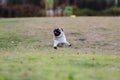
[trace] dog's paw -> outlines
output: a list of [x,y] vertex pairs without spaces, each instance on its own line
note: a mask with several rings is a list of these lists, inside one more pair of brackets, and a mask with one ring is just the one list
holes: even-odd
[[57,50],[57,47],[55,47],[53,48]]
[[73,46],[71,45],[70,43],[69,47]]

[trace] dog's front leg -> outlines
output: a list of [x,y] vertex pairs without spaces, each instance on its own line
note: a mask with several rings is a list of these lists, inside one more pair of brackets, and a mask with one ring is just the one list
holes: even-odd
[[54,47],[53,45],[54,49],[57,49],[58,41],[54,40]]

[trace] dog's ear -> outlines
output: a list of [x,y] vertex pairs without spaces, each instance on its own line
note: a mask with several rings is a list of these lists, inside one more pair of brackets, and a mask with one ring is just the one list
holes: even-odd
[[60,29],[63,31],[63,28]]
[[56,29],[56,28],[52,31],[55,33]]

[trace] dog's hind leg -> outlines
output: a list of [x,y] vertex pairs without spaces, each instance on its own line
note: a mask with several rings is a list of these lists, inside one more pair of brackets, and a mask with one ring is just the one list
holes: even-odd
[[69,46],[70,48],[71,44],[70,43],[66,41],[67,42],[64,42],[66,46]]

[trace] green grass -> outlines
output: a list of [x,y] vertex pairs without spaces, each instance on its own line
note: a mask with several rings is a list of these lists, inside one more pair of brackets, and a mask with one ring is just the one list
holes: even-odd
[[[88,80],[119,80],[120,64],[120,57],[112,55],[104,55],[86,54],[78,54],[80,55],[74,54],[58,54],[59,52],[48,54],[40,54],[43,52],[41,51],[41,52],[37,53],[39,52],[20,53],[13,53],[11,56],[10,53],[4,53],[5,56],[2,56],[1,60],[0,58],[0,65],[1,63],[0,70],[0,80],[41,80],[60,80],[64,79],[65,80],[77,80],[81,79]],[[66,51],[67,50],[63,51],[66,52]],[[44,52],[46,52],[45,50]]]
[[[111,50],[106,48],[106,46],[102,47],[106,49],[104,49],[98,48],[100,47],[95,46],[96,48],[87,47],[88,45],[92,46],[88,43],[79,41],[80,36],[86,37],[84,38],[89,41],[90,38],[83,35],[82,34],[87,32],[90,34],[94,32],[94,34],[98,33],[92,30],[97,29],[98,29],[103,32],[101,33],[108,34],[108,33],[114,35],[114,39],[109,35],[107,40],[110,42],[114,42],[118,43],[120,39],[119,38],[119,18],[107,17],[108,18],[100,17],[87,17],[71,18],[65,17],[63,18],[19,18],[11,19],[13,18],[5,19],[0,19],[0,80],[119,80],[120,78],[120,57],[119,44],[111,49]],[[58,50],[54,50],[52,47],[53,43],[52,38],[52,33],[51,33],[54,28],[60,25],[62,25],[65,30],[65,32],[67,36],[68,41],[72,42],[72,47],[68,47],[58,48]],[[106,31],[102,30],[101,26],[104,26]],[[56,24],[55,21],[59,21]],[[116,28],[113,27],[116,26]],[[88,22],[87,24],[85,23]],[[89,26],[92,25],[94,26]],[[91,30],[93,31],[88,31]]]

